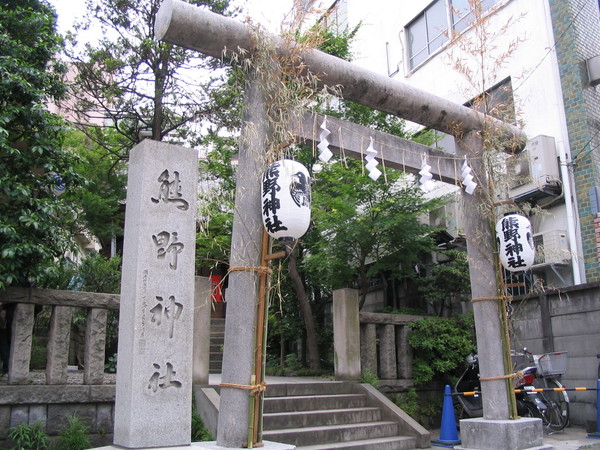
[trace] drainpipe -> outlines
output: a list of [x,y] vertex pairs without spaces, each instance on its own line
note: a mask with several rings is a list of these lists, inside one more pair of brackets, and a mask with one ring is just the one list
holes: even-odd
[[[568,167],[568,144],[561,140],[557,142],[557,146],[559,154],[561,176],[563,181],[563,186],[567,219],[567,230],[569,238],[571,253],[572,253],[571,262],[573,274],[573,284],[577,285],[582,283],[580,268],[581,269],[577,242],[576,237],[576,221],[573,212],[573,205],[570,174]],[[560,108],[561,112],[561,116],[564,116],[564,110]],[[566,123],[562,119],[561,122]]]

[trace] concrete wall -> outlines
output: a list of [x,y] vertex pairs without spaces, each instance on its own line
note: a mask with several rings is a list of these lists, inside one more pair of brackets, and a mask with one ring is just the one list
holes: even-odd
[[[600,353],[600,282],[582,285],[548,292],[541,296],[518,299],[512,302],[513,309],[511,320],[513,335],[512,348],[517,349],[525,347],[534,354],[557,351],[568,351],[568,364],[566,374],[562,376],[561,381],[567,387],[582,387],[595,388],[600,360],[595,356]],[[596,419],[596,391],[571,391],[568,392],[571,403],[570,411],[571,425],[584,425]]]

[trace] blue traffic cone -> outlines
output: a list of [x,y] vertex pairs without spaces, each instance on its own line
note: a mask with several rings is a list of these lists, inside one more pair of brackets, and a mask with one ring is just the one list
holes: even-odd
[[440,432],[440,436],[438,440],[432,440],[431,444],[435,446],[446,447],[452,448],[453,446],[461,443],[458,435],[452,397],[450,385],[445,386],[443,405],[441,425]]

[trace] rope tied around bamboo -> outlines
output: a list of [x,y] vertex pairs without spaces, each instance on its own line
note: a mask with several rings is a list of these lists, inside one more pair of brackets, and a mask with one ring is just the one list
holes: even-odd
[[252,271],[257,272],[260,274],[265,274],[269,275],[273,273],[272,269],[268,267],[258,266],[233,266],[235,267],[230,267],[227,274],[228,274],[235,271]]
[[225,387],[245,390],[249,390],[251,395],[256,395],[266,391],[267,383],[263,381],[259,384],[253,385],[244,385],[232,383],[220,383],[219,387]]
[[490,381],[508,379],[522,378],[525,374],[521,371],[519,371],[514,373],[500,376],[490,377],[480,377],[479,380],[482,381]]

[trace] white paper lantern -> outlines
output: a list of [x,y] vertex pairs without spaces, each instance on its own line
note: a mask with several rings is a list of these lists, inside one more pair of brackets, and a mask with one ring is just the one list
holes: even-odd
[[498,221],[496,225],[496,232],[500,261],[504,268],[509,271],[514,272],[526,270],[531,267],[534,261],[535,254],[535,250],[531,225],[529,221],[526,217],[516,214],[509,214]]
[[297,239],[303,236],[309,228],[310,222],[310,205],[311,201],[310,188],[310,177],[307,169],[301,164],[296,161],[286,159],[274,162],[267,169],[263,176],[261,194],[263,223],[269,235],[275,238],[292,238]]

